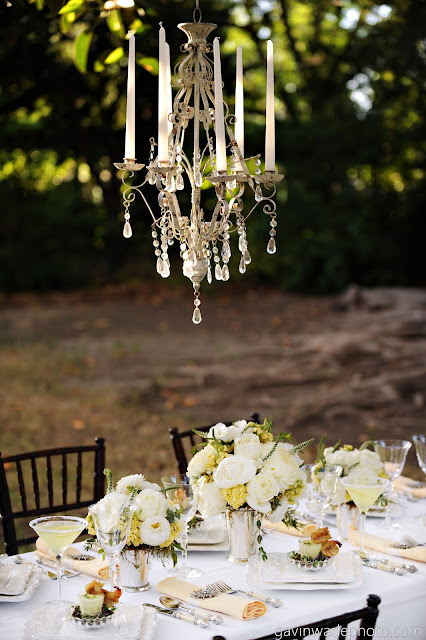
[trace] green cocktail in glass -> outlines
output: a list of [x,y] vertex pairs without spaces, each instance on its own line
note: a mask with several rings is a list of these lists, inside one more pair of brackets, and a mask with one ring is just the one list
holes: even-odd
[[380,478],[373,482],[363,484],[352,481],[347,477],[340,480],[360,512],[360,528],[361,550],[364,551],[365,523],[366,515],[368,511],[384,491],[388,485],[389,481],[388,479]]

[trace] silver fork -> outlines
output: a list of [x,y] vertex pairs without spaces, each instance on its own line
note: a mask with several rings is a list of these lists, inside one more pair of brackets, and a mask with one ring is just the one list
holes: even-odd
[[215,589],[220,592],[228,594],[237,593],[241,593],[249,597],[254,598],[263,602],[267,604],[270,604],[276,608],[282,607],[283,603],[279,599],[271,598],[268,596],[260,595],[250,591],[246,591],[241,589],[234,589],[222,581],[218,581],[211,584],[207,585],[206,589],[207,588]]
[[401,538],[401,542],[408,548],[410,548],[418,546],[426,546],[426,542],[422,543],[419,542],[410,536],[404,534]]

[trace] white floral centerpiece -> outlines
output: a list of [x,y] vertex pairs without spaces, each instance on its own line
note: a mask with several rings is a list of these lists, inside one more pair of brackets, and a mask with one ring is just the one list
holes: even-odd
[[[331,502],[331,507],[335,508],[345,504],[352,506],[353,503],[343,484],[341,483],[340,478],[347,477],[351,479],[354,483],[365,484],[373,483],[379,478],[388,478],[383,463],[377,453],[366,448],[371,442],[366,442],[359,448],[355,448],[351,445],[346,444],[340,447],[340,441],[333,447],[324,447],[324,441],[325,437],[324,435],[319,444],[318,453],[313,472],[313,478],[315,483],[319,486],[321,480],[320,473],[326,466],[337,465],[341,466],[343,470],[342,474],[337,483],[337,487]],[[386,507],[387,501],[383,495],[378,498],[377,502]],[[328,482],[326,478],[323,482]],[[329,482],[333,482],[332,477]]]
[[[254,513],[266,515],[273,522],[283,521],[289,524],[295,525],[294,511],[299,499],[303,497],[306,485],[306,473],[303,468],[303,461],[298,454],[311,441],[295,446],[289,443],[290,434],[281,433],[276,437],[272,436],[272,421],[265,420],[263,424],[238,420],[228,427],[219,422],[206,433],[193,431],[207,440],[189,462],[187,473],[198,497],[198,509],[204,519],[230,510],[252,509]],[[257,525],[260,530],[260,521],[257,515]]]
[[[140,474],[125,476],[119,480],[114,489],[111,471],[107,468],[104,472],[107,477],[108,486],[106,495],[95,506],[95,510],[98,506],[111,515],[111,522],[116,518],[119,511],[130,499],[131,503],[137,507],[132,518],[130,530],[124,550],[133,550],[140,549],[157,556],[171,556],[176,563],[176,556],[175,547],[180,548],[176,540],[180,534],[183,526],[180,520],[180,512],[175,505],[166,498],[159,485],[148,481]],[[96,534],[92,517],[89,513],[87,519],[89,524],[88,528],[89,534]]]

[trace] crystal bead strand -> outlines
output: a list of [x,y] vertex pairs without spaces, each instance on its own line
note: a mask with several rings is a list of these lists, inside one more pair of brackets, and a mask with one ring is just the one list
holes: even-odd
[[267,245],[267,253],[272,254],[276,253],[276,241],[275,243],[276,229],[275,229],[277,225],[276,216],[276,211],[272,212],[270,218],[271,216],[270,226],[271,228],[269,232],[270,237],[269,241]]
[[202,320],[201,312],[199,307],[200,307],[201,302],[199,298],[199,286],[198,284],[194,284],[194,310],[192,318],[193,323],[195,324],[199,324]]
[[[150,142],[151,144],[150,148],[149,165],[152,165],[154,162],[155,142],[154,138],[150,138]],[[150,185],[154,185],[156,181],[156,177],[154,172],[150,169],[148,167],[148,174],[147,178]]]
[[129,209],[129,205],[128,203],[125,209],[124,218],[125,221],[123,230],[123,234],[124,238],[130,238],[132,235],[132,229],[129,221],[130,219]]

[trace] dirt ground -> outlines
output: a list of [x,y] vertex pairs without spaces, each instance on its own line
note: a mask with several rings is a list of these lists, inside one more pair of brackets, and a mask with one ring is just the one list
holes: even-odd
[[[277,290],[223,287],[224,294],[202,298],[203,321],[198,327],[191,322],[192,300],[189,289],[161,289],[158,285],[103,289],[95,292],[42,295],[23,295],[0,298],[0,448],[3,454],[74,443],[91,443],[97,435],[106,438],[107,462],[116,478],[128,473],[143,473],[152,481],[176,469],[167,429],[172,426],[192,428],[206,424],[248,417],[254,411],[273,419],[275,431],[291,431],[295,443],[314,436],[317,443],[306,451],[305,460],[313,460],[319,438],[325,432],[331,445],[340,437],[344,443],[356,445],[367,439],[383,437],[410,438],[413,433],[426,433],[426,290],[389,289],[362,290],[351,286],[343,296],[318,298],[294,295]],[[418,479],[423,477],[412,449],[407,460],[407,470]]]

